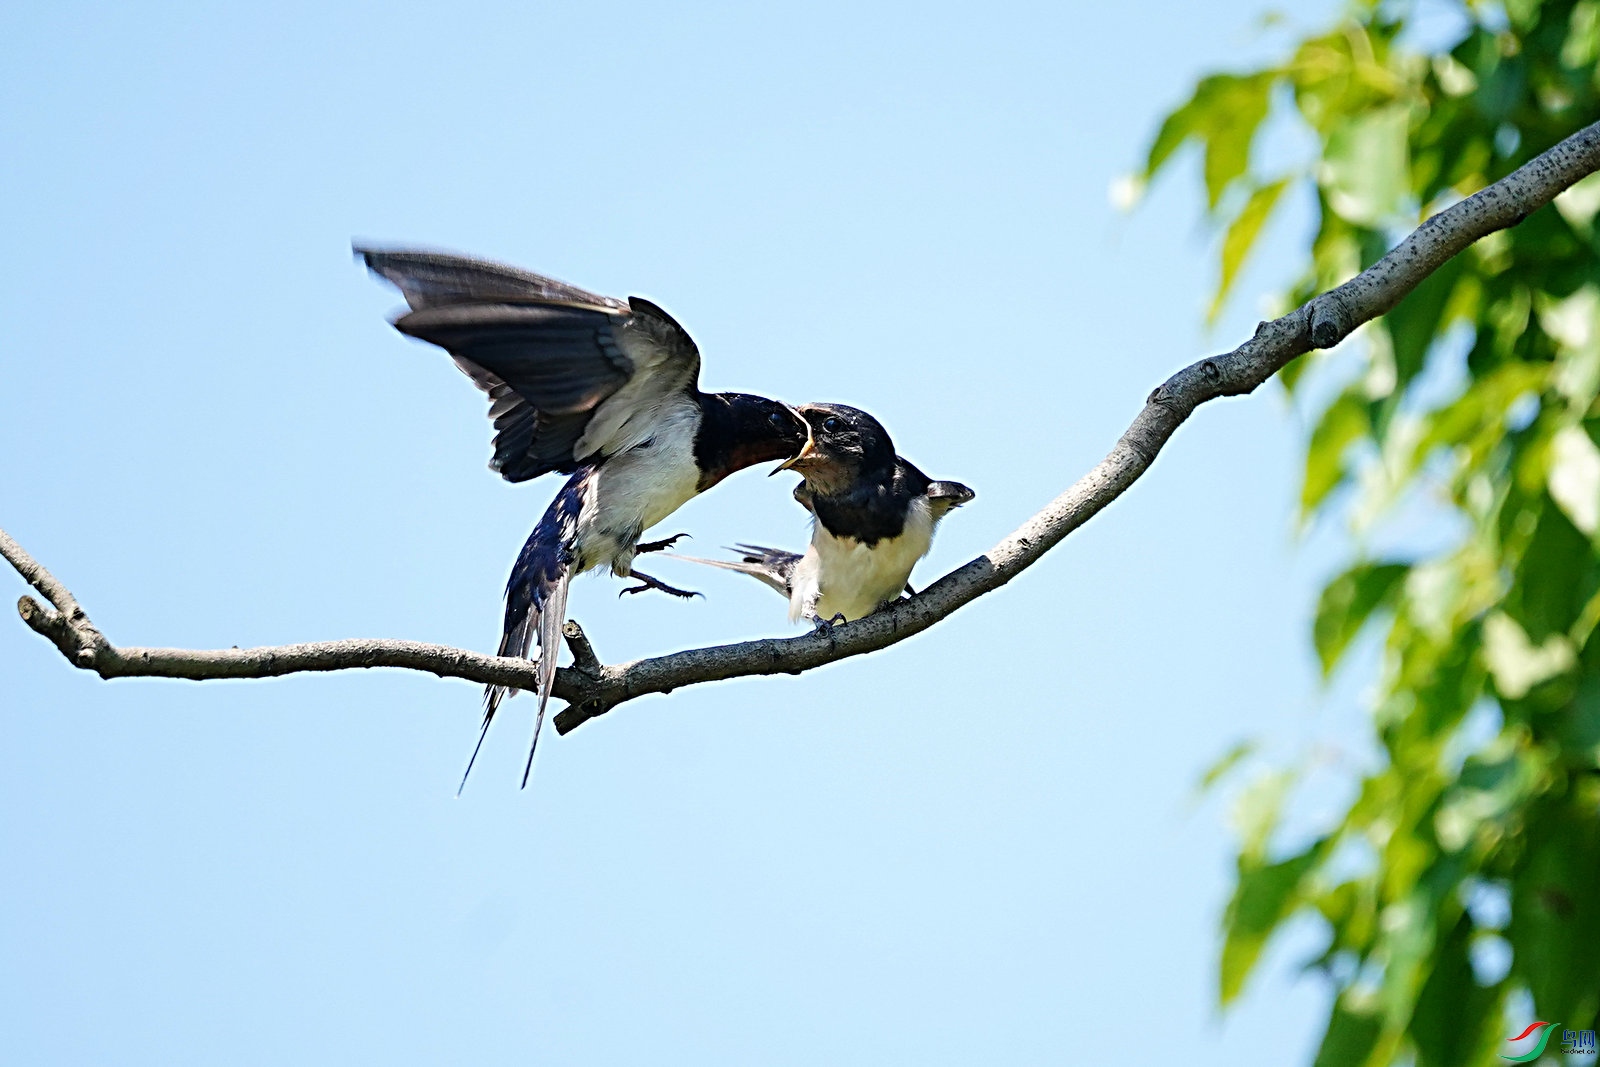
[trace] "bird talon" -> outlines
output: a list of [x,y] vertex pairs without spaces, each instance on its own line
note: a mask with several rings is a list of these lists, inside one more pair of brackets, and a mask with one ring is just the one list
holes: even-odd
[[664,551],[674,546],[676,542],[684,538],[693,538],[689,533],[679,533],[670,537],[655,541],[638,543],[635,547],[635,554],[644,554]]
[[650,589],[654,589],[680,598],[687,599],[698,596],[704,598],[703,594],[697,591],[690,591],[676,588],[650,576],[634,570],[627,576],[641,583],[636,586],[625,588],[619,593],[619,598],[624,594],[637,593]]
[[836,626],[846,623],[848,619],[841,613],[836,613],[830,618],[825,620],[814,616],[811,621],[815,632],[827,637],[832,638]]

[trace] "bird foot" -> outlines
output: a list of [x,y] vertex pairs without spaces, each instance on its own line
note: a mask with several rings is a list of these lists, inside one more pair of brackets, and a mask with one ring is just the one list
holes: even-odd
[[832,637],[835,627],[844,624],[848,621],[842,613],[836,613],[829,619],[825,620],[815,616],[811,620],[815,632],[828,637]]
[[650,589],[654,589],[677,597],[686,599],[698,596],[704,598],[702,593],[680,589],[666,584],[650,576],[634,570],[627,576],[642,583],[636,586],[625,588],[619,593],[619,597],[624,595],[642,592]]
[[664,551],[674,546],[676,542],[691,535],[683,532],[670,537],[655,541],[638,543],[635,547],[635,554],[644,554]]

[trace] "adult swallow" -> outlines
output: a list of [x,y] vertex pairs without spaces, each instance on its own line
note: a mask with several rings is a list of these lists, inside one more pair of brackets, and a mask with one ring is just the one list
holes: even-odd
[[974,491],[959,482],[931,480],[911,462],[897,455],[889,434],[875,418],[858,408],[832,404],[810,404],[799,407],[813,434],[796,455],[777,468],[798,470],[804,477],[793,495],[814,517],[811,543],[803,554],[754,545],[737,545],[740,561],[717,561],[684,556],[674,557],[750,574],[789,598],[791,621],[805,620],[820,629],[868,615],[907,592],[911,568],[929,551],[936,526],[950,511],[974,499]]
[[[792,408],[763,396],[702,392],[697,385],[701,359],[693,339],[666,311],[642,297],[611,298],[505,265],[436,252],[356,247],[369,269],[401,290],[410,310],[393,320],[397,330],[445,349],[488,398],[495,432],[490,468],[512,483],[554,472],[571,475],[532,531],[510,573],[499,655],[527,658],[533,641],[539,643],[538,710],[524,780],[525,787],[554,679],[571,577],[602,566],[639,583],[622,593],[655,589],[680,597],[692,596],[633,568],[636,555],[668,548],[678,537],[641,544],[640,535],[695,496],[746,466],[796,456],[809,438],[809,426]],[[491,685],[486,688],[483,725],[466,771],[468,775],[501,700],[517,691]]]

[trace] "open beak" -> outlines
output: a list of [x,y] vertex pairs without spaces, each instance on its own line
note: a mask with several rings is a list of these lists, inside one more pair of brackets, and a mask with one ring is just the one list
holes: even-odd
[[807,427],[807,438],[799,451],[792,457],[782,462],[769,473],[769,477],[786,470],[792,469],[798,464],[812,456],[816,453],[813,430],[809,422],[802,417],[802,421]]

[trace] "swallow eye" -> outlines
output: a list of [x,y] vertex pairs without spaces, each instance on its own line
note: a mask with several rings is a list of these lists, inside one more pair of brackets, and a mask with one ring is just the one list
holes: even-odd
[[784,426],[785,422],[782,411],[773,411],[769,416],[769,422],[772,426],[780,428]]
[[840,430],[842,425],[841,420],[837,417],[829,417],[822,423],[822,428],[828,432],[836,432]]

